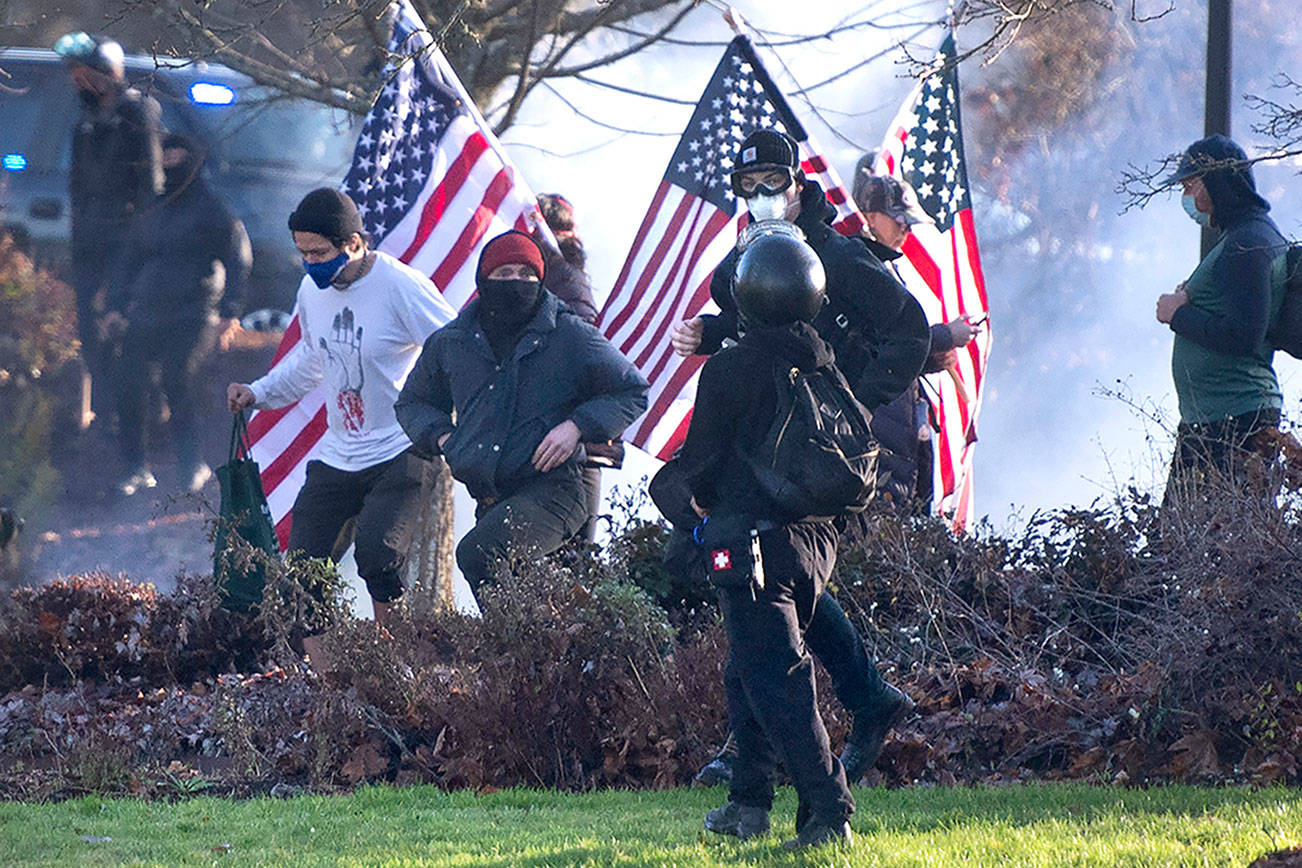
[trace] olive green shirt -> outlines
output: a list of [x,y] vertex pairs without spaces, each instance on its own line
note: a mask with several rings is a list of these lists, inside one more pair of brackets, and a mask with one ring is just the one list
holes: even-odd
[[[1283,298],[1284,258],[1255,231],[1248,240],[1233,232],[1226,234],[1189,277],[1184,288],[1190,302],[1178,310],[1171,324],[1175,334],[1172,356],[1172,371],[1182,423],[1199,424],[1283,406],[1282,393],[1272,364],[1274,351],[1265,340],[1265,326],[1278,312]],[[1231,352],[1205,346],[1213,341]]]

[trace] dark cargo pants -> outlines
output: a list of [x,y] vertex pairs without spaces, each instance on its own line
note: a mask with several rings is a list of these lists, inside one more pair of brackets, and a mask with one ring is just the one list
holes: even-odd
[[835,827],[855,810],[840,763],[831,753],[828,737],[817,708],[813,664],[802,637],[834,564],[837,534],[830,523],[804,522],[761,532],[760,539],[766,581],[763,589],[719,588],[720,602],[730,646],[725,681],[729,715],[737,740],[738,751],[729,797],[738,804],[769,809],[772,805],[777,762],[781,760],[797,791],[802,814]]

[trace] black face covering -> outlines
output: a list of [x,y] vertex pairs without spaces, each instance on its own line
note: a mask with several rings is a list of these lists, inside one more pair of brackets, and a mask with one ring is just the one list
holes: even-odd
[[483,279],[479,286],[480,312],[481,325],[490,338],[512,335],[520,331],[533,317],[541,300],[541,283],[536,281],[513,279]]
[[165,188],[165,194],[171,195],[181,191],[192,183],[199,170],[198,162],[191,155],[187,155],[186,159],[179,165],[164,168]]
[[83,106],[88,109],[92,109],[98,107],[99,101],[99,94],[92,90],[86,89],[78,89],[78,96]]

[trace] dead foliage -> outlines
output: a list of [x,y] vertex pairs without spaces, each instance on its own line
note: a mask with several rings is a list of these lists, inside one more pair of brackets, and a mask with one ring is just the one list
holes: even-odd
[[[695,598],[691,612],[667,611],[628,577],[657,578],[647,559],[664,537],[641,528],[598,557],[591,552],[512,563],[482,596],[483,617],[400,610],[386,631],[344,615],[332,596],[330,570],[320,563],[276,567],[266,610],[252,618],[224,611],[205,579],[187,579],[173,595],[105,576],[80,577],[13,593],[0,618],[0,764],[0,795],[35,798],[102,790],[168,798],[202,789],[238,793],[326,791],[375,780],[488,790],[510,786],[651,788],[683,785],[723,740],[723,630]],[[957,538],[937,522],[882,515],[872,521],[866,541],[841,552],[837,594],[892,680],[911,692],[920,709],[894,732],[869,780],[889,785],[1073,779],[1137,785],[1162,781],[1296,783],[1302,739],[1302,540],[1292,493],[1276,505],[1240,494],[1204,498],[1166,512],[1132,491],[1114,503],[1037,515],[1016,538],[987,530]],[[337,664],[325,675],[306,671],[295,652],[298,624],[314,617]],[[824,688],[821,702],[835,748],[848,729],[848,717]]]

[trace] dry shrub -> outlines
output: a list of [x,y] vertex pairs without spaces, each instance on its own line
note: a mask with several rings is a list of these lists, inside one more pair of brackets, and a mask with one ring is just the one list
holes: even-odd
[[672,787],[689,778],[721,735],[721,657],[716,637],[677,649],[663,610],[653,605],[641,587],[615,579],[611,564],[587,558],[515,560],[495,584],[481,590],[482,618],[445,613],[414,619],[401,611],[386,634],[365,623],[345,623],[328,635],[328,647],[339,663],[333,680],[368,707],[375,732],[397,762],[386,774],[410,774],[449,786],[500,787],[521,784],[577,789],[597,785]]
[[886,747],[887,780],[990,780],[1002,778],[1211,779],[1294,780],[1302,743],[1302,549],[1302,538],[1290,494],[1278,505],[1258,496],[1220,488],[1208,496],[1162,511],[1140,492],[1129,491],[1108,505],[1036,514],[1020,538],[1002,538],[986,530],[956,538],[940,522],[880,516],[869,543],[843,555],[840,576],[843,601],[883,657],[898,669],[925,713]]

